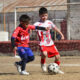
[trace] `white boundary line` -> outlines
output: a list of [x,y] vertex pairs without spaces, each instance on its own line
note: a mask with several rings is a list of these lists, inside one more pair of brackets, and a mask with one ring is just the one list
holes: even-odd
[[[73,67],[71,66],[78,67],[80,66],[80,64],[62,64],[59,66],[69,67]],[[10,66],[8,65],[12,66],[15,64],[5,63],[0,63],[0,66],[8,66],[6,65]],[[34,66],[39,67],[41,65],[39,64],[27,64],[27,66]],[[48,65],[47,63],[46,65]]]

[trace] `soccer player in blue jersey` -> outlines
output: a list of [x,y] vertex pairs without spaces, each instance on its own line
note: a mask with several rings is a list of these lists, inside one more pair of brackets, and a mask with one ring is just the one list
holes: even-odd
[[26,63],[30,62],[34,60],[34,55],[32,51],[29,47],[29,40],[30,30],[38,29],[41,30],[46,30],[49,28],[45,28],[37,26],[31,25],[29,24],[30,20],[30,17],[27,15],[21,15],[19,19],[20,23],[19,25],[14,31],[11,38],[11,42],[14,52],[16,50],[18,53],[21,59],[21,61],[17,62],[15,62],[15,64],[19,73],[23,75],[28,75],[30,74],[26,71],[25,67],[26,69]]

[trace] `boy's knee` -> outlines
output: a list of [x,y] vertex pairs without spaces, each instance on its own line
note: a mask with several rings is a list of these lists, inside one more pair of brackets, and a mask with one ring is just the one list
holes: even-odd
[[40,55],[44,58],[47,56],[47,52],[45,51]]
[[36,58],[34,56],[29,56],[29,57],[22,59],[24,60],[22,61],[27,63],[32,61]]
[[31,61],[32,61],[36,58],[34,56],[30,56],[29,59]]
[[55,58],[57,60],[61,59],[60,58],[60,55],[56,55]]
[[35,58],[33,55],[31,58],[31,60],[32,62]]

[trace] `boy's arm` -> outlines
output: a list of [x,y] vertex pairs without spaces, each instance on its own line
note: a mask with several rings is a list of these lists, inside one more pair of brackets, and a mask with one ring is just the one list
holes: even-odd
[[13,50],[15,56],[16,56],[16,52],[17,48],[15,44],[15,42],[16,38],[12,37],[11,38],[11,43]]
[[45,27],[39,26],[30,25],[29,28],[33,30],[35,29],[40,30],[46,30],[44,31],[49,30],[49,27]]
[[35,26],[35,29],[40,30],[49,30],[49,27],[44,28],[44,27],[39,26]]
[[14,50],[14,47],[16,47],[15,42],[20,29],[19,27],[15,29],[12,35],[11,40],[11,44]]
[[61,39],[64,39],[64,36],[60,30],[56,27],[54,27],[54,30],[57,32],[61,35]]
[[14,48],[15,46],[16,48],[15,42],[16,38],[15,37],[11,37],[11,43],[13,50]]

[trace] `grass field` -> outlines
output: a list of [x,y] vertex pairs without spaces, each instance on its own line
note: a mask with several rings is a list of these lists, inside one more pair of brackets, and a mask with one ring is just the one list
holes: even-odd
[[[15,65],[14,67],[14,62],[20,60],[18,59],[13,57],[7,56],[0,56],[0,80],[80,80],[80,57],[76,56],[71,56],[61,57],[61,70],[65,72],[65,74],[63,74],[51,75],[46,72],[47,73],[43,73],[40,66],[40,56],[35,56],[35,60],[32,62],[28,64],[27,63],[26,70],[31,74],[28,76],[24,75],[20,75],[17,71]],[[55,60],[52,58],[48,59],[47,57],[47,65],[52,62]]]

